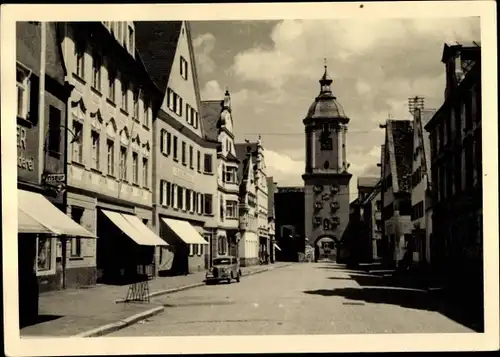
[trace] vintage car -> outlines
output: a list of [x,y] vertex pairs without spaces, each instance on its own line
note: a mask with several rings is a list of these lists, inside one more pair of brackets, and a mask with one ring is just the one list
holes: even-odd
[[212,283],[216,283],[225,280],[230,284],[234,278],[239,283],[241,276],[241,272],[239,263],[239,259],[233,256],[220,256],[214,259],[212,267],[207,271],[205,281],[207,284]]

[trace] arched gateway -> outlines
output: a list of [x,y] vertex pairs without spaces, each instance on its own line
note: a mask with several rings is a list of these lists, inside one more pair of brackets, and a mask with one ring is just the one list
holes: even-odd
[[349,166],[346,155],[346,143],[347,125],[350,120],[345,114],[340,104],[332,92],[331,87],[332,80],[325,64],[325,71],[320,81],[320,92],[311,105],[303,122],[305,126],[306,140],[306,168],[303,176],[305,191],[305,235],[314,243],[315,251],[315,259],[324,257],[335,260],[338,255],[338,237],[342,237],[348,224],[349,216],[349,182],[352,175],[347,171]]

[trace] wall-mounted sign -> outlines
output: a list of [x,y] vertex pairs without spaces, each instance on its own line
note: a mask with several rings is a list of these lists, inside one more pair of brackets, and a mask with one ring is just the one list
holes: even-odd
[[65,183],[65,174],[61,173],[44,173],[42,177],[42,181],[47,184],[57,185],[63,183]]
[[34,171],[35,167],[35,160],[33,156],[29,155],[28,151],[27,140],[27,133],[28,133],[27,129],[17,124],[17,143],[18,153],[17,151],[18,157],[18,168],[29,171]]

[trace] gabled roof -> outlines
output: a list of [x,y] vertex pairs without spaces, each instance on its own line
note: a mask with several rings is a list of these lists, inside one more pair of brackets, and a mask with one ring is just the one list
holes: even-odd
[[427,183],[431,182],[431,158],[430,139],[429,135],[424,129],[425,125],[430,121],[436,112],[436,109],[425,109],[421,111],[420,122],[415,124],[419,127],[415,129],[419,136],[419,138],[423,146],[423,159],[425,167],[427,174]]
[[251,155],[248,155],[242,162],[239,166],[239,175],[241,171],[241,176],[237,176],[242,178],[241,179],[239,187],[240,198],[243,199],[248,192],[251,184],[252,184],[253,169],[252,168],[253,166],[252,159]]
[[392,179],[393,192],[408,192],[410,188],[410,183],[409,183],[412,171],[413,155],[413,133],[412,122],[409,120],[387,120],[386,135],[386,143],[389,154],[389,162]]
[[211,140],[218,140],[218,124],[220,120],[220,116],[222,109],[222,102],[219,100],[213,100],[209,101],[201,101],[200,106],[200,117],[203,124],[203,136]]
[[151,78],[157,87],[162,93],[166,92],[171,69],[173,63],[182,26],[182,21],[138,21],[133,23],[135,24],[135,38],[136,48]]

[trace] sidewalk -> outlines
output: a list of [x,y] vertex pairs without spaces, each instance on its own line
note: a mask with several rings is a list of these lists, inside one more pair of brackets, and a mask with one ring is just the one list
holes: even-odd
[[[152,303],[115,303],[126,298],[129,286],[96,285],[85,289],[71,289],[51,292],[40,294],[39,301],[39,322],[21,329],[21,337],[36,336],[72,336],[96,329],[105,325],[115,325],[119,322],[119,326],[134,323],[152,313],[160,313],[163,307]],[[205,271],[184,276],[166,277],[159,277],[149,281],[150,297],[165,293],[170,293],[192,287],[204,285]],[[287,266],[292,263],[278,262],[274,264],[253,266],[241,268],[243,276],[254,274],[276,268]]]

